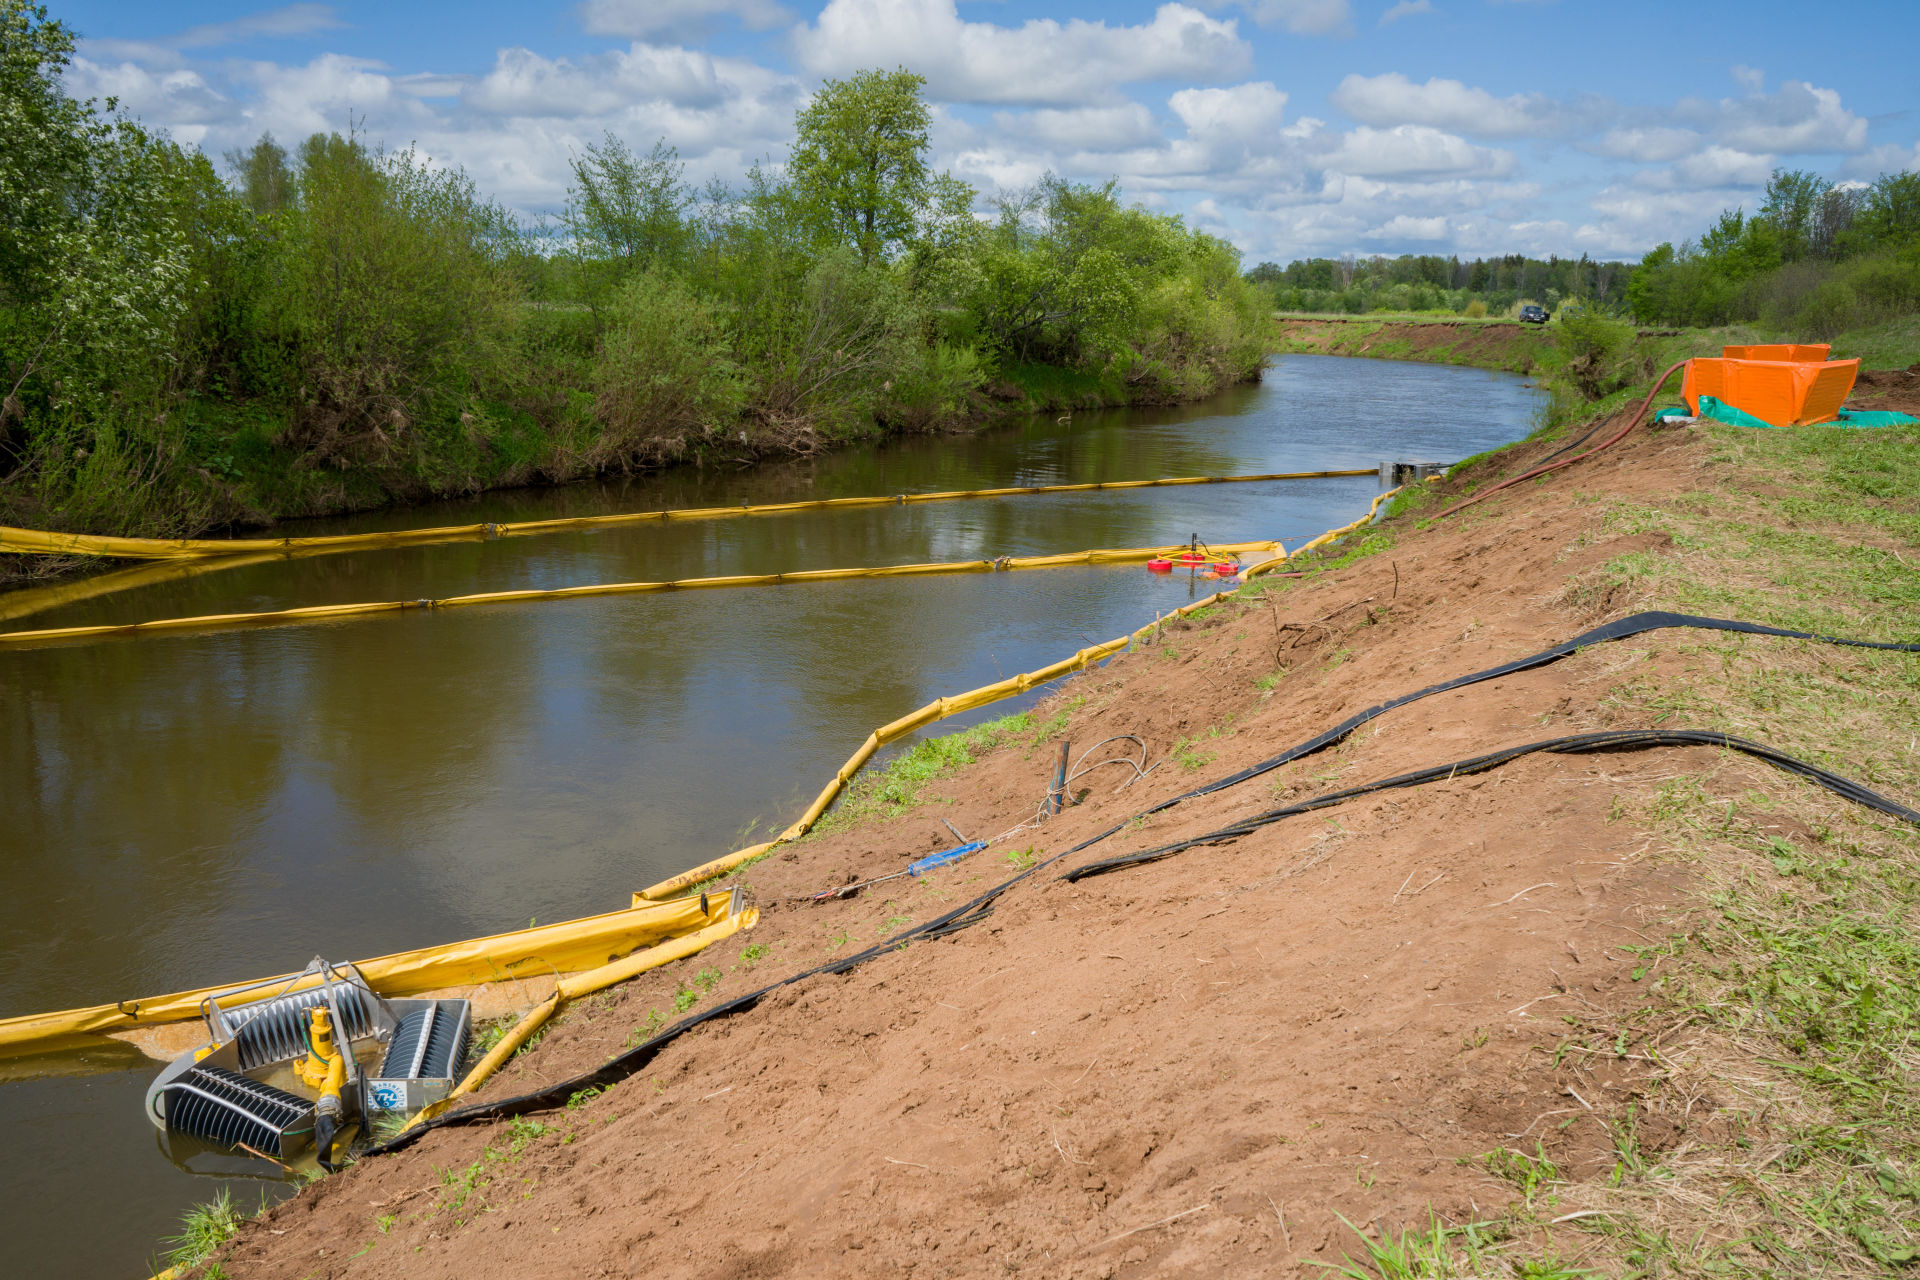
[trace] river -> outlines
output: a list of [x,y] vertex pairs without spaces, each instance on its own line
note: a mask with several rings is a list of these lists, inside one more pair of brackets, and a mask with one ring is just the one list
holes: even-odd
[[[0,1017],[294,970],[315,954],[346,960],[616,908],[636,889],[785,825],[871,729],[933,699],[1027,670],[1126,631],[1210,587],[1123,566],[588,599],[0,651]],[[947,489],[1375,466],[1383,458],[1453,461],[1525,435],[1540,398],[1516,376],[1448,366],[1297,355],[1278,358],[1264,381],[1183,408],[1097,411],[739,471],[690,469],[624,482],[498,493],[463,502],[283,527],[295,534]],[[234,568],[116,593],[7,624],[37,628],[533,587],[1018,555],[1183,541],[1300,540],[1363,513],[1378,484],[1363,477],[995,499],[662,525],[355,553]],[[50,1073],[0,1084],[0,1122],[14,1155],[0,1181],[0,1219],[16,1268],[43,1278],[139,1275],[186,1205],[213,1197],[221,1184],[168,1163],[138,1105],[154,1066],[134,1053],[101,1051],[38,1064]],[[1022,706],[1006,702],[936,727],[941,733]],[[239,1183],[245,1207],[280,1185]]]

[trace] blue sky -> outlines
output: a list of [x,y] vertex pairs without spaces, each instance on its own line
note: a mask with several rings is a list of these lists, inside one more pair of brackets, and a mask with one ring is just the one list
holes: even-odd
[[78,95],[117,96],[125,109],[216,156],[269,130],[285,143],[360,118],[373,138],[467,168],[484,191],[525,212],[551,211],[564,202],[568,156],[610,130],[642,150],[664,136],[688,163],[689,178],[736,180],[753,159],[784,156],[794,112],[823,79],[867,67],[904,65],[928,77],[936,161],[987,196],[1052,171],[1083,180],[1118,178],[1129,197],[1232,239],[1251,262],[1347,252],[1532,253],[1634,258],[1659,241],[1694,237],[1725,206],[1754,205],[1772,167],[1806,168],[1845,182],[1920,166],[1920,96],[1913,73],[1920,9],[1914,1],[1825,4],[1532,0],[1210,0],[1026,3],[1016,0],[600,0],[542,6],[496,0],[306,3],[264,8],[231,0],[180,0],[167,4],[77,0],[51,9],[84,39],[69,85]]

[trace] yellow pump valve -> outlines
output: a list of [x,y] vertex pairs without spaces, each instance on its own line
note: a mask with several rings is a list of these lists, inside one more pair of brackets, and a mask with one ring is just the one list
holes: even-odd
[[309,1052],[306,1057],[295,1062],[293,1070],[302,1083],[311,1090],[323,1091],[336,1062],[344,1074],[344,1057],[335,1042],[330,1009],[322,1005],[310,1011]]

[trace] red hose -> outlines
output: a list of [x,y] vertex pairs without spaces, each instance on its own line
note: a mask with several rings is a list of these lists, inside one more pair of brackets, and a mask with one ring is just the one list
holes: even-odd
[[1684,360],[1674,364],[1659,376],[1645,398],[1620,430],[1585,452],[1572,457],[1542,465],[1498,484],[1472,497],[1455,504],[1431,517],[1436,520],[1466,508],[1502,490],[1526,480],[1586,459],[1619,442],[1642,420],[1667,379],[1689,362]]

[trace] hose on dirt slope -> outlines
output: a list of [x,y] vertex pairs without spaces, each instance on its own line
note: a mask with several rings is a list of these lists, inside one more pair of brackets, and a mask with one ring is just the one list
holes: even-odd
[[[988,918],[998,898],[1026,879],[1117,834],[1133,822],[1193,798],[1215,793],[1330,746],[1369,720],[1412,701],[1557,661],[1588,645],[1627,638],[1651,630],[1686,627],[1809,640],[1872,649],[1920,653],[1920,644],[1853,640],[1738,621],[1650,611],[1598,627],[1542,652],[1428,687],[1372,707],[1266,761],[1153,806],[1013,876],[958,907],[862,951],[766,985],[662,1029],[657,1035],[594,1069],[536,1091],[454,1110],[415,1126],[366,1151],[369,1156],[403,1149],[433,1129],[489,1122],[562,1106],[582,1090],[614,1084],[644,1070],[670,1042],[708,1021],[752,1008],[770,993],[818,975],[848,972],[912,942],[942,937]],[[1581,735],[1509,749],[1334,794],[1296,807],[1301,812],[1389,786],[1409,786],[1465,769],[1476,771],[1496,767],[1529,752],[1545,750],[1585,751],[1667,745],[1717,745],[1740,750],[1808,778],[1856,802],[1920,823],[1920,814],[1850,781],[1761,745],[1706,731],[1666,730]],[[1189,843],[1232,838],[1233,828]],[[1091,866],[1111,869],[1125,862],[1119,859]],[[1164,858],[1171,848],[1147,852]],[[1067,878],[1094,873],[1084,868]]]
[[1232,841],[1289,817],[1336,805],[1365,795],[1482,773],[1536,752],[1567,754],[1651,747],[1714,746],[1743,752],[1804,778],[1861,805],[1920,826],[1920,813],[1843,777],[1762,745],[1715,731],[1679,730],[1613,730],[1571,735],[1504,749],[1364,784],[1258,814],[1219,830],[1149,849],[1096,862],[1074,869],[1061,878],[1069,882],[1163,859],[1195,847]]
[[1665,382],[1676,372],[1684,368],[1687,362],[1683,360],[1672,365],[1656,379],[1644,399],[1619,430],[1592,448],[1575,456],[1555,461],[1549,460],[1519,475],[1504,481],[1441,511],[1431,518],[1437,520],[1473,505],[1500,491],[1530,479],[1584,460],[1619,442],[1644,418]]

